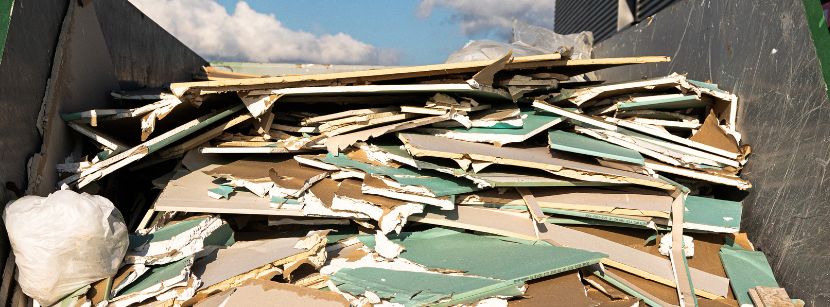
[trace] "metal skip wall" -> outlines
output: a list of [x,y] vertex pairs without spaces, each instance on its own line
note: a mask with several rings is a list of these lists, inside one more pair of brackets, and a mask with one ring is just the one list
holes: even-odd
[[600,79],[617,80],[666,75],[672,72],[687,73],[690,79],[709,80],[740,96],[738,129],[743,133],[744,142],[753,146],[753,156],[744,170],[745,176],[755,184],[743,201],[744,205],[743,230],[748,232],[758,248],[766,253],[780,283],[794,297],[803,299],[810,306],[830,306],[830,252],[827,248],[830,244],[830,204],[830,177],[827,173],[830,157],[830,103],[819,57],[810,33],[810,25],[805,17],[805,2],[799,0],[766,1],[744,0],[689,0],[676,3],[657,14],[650,22],[643,22],[611,37],[595,46],[595,57],[614,57],[638,55],[667,55],[673,58],[671,63],[633,66],[599,71]]

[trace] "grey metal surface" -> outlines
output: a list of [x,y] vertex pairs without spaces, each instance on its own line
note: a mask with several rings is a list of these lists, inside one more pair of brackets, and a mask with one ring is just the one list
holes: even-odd
[[98,19],[106,41],[120,86],[124,90],[131,90],[146,87],[161,87],[170,82],[192,81],[192,73],[198,72],[207,62],[154,22],[126,0],[109,0],[107,1],[93,1],[98,13]]
[[576,33],[584,31],[592,31],[595,42],[605,39],[616,33],[617,29],[618,7],[618,0],[594,0],[590,1],[580,0],[557,0],[555,14],[555,27],[554,29],[557,33],[566,34]]
[[637,23],[657,13],[665,8],[670,5],[678,1],[679,0],[636,0],[635,19]]
[[809,306],[830,306],[830,190],[830,177],[827,172],[830,159],[830,104],[817,55],[807,25],[802,2],[798,0],[765,1],[743,0],[696,0],[679,2],[658,13],[650,23],[643,22],[599,43],[594,50],[596,57],[609,57],[643,55],[666,55],[674,57],[671,63],[655,65],[637,65],[605,70],[598,73],[599,77],[614,80],[666,75],[672,72],[688,73],[688,78],[712,81],[739,96],[738,126],[746,142],[754,147],[752,156],[743,173],[755,185],[744,200],[743,230],[748,231],[751,239],[767,255],[779,281],[793,297],[804,299]]
[[[63,18],[67,5],[67,1],[59,0],[32,0],[30,1],[15,1],[4,57],[0,69],[0,186],[12,181],[18,188],[25,189],[26,177],[26,161],[40,147],[40,136],[36,127],[36,123],[50,70],[55,47]],[[11,197],[10,192],[0,188],[0,203],[5,204]]]

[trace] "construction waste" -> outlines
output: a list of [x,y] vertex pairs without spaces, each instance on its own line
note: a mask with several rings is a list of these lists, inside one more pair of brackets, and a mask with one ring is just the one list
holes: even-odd
[[[61,188],[100,194],[117,185],[112,176],[163,169],[153,184],[160,192],[149,209],[121,207],[135,210],[128,247],[116,274],[63,292],[59,306],[723,306],[797,306],[779,286],[765,257],[740,230],[742,205],[737,199],[752,184],[739,175],[751,152],[735,128],[738,98],[716,84],[687,79],[682,73],[614,84],[571,78],[608,67],[670,61],[662,56],[573,60],[560,53],[515,57],[507,52],[501,59],[315,75],[253,76],[205,67],[201,81],[171,84],[167,90],[111,93],[122,109],[101,109],[62,115],[67,124],[85,138],[87,159],[69,159],[58,167]],[[14,242],[14,256],[23,259],[27,242]],[[9,295],[10,274],[4,274],[5,295]],[[22,292],[39,299],[21,281]],[[27,275],[22,266],[17,278]]]

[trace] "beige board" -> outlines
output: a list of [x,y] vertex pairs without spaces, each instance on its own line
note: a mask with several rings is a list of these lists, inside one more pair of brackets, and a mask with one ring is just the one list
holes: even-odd
[[[529,189],[541,207],[558,209],[603,212],[626,215],[648,216],[668,218],[671,210],[672,199],[668,194],[641,190],[628,191],[621,189],[604,189],[584,187],[577,188],[565,187],[554,187],[552,188],[533,188]],[[472,205],[483,204],[523,205],[522,197],[511,189],[502,193],[492,189],[459,197],[459,203]]]
[[208,196],[207,190],[216,186],[214,178],[202,172],[203,168],[195,171],[181,171],[176,174],[159,196],[154,205],[154,211],[166,211],[212,213],[293,216],[304,216],[301,210],[283,209],[271,208],[269,199],[260,197],[252,193],[242,192],[233,193],[228,199],[214,199]]
[[473,161],[516,166],[546,170],[560,176],[580,180],[613,183],[621,183],[636,184],[670,190],[674,189],[673,186],[661,180],[642,174],[615,169],[566,158],[554,158],[547,147],[522,148],[514,147],[497,147],[491,145],[467,142],[426,135],[402,133],[398,136],[404,143],[407,150],[415,157],[430,156],[459,160],[466,159]]

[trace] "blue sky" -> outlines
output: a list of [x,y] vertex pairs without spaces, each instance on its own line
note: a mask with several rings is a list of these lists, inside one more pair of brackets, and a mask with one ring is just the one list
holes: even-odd
[[[314,0],[292,1],[255,0],[246,2],[254,9],[264,13],[272,13],[288,28],[307,31],[316,34],[343,32],[359,40],[381,48],[393,49],[400,52],[400,65],[413,65],[443,62],[450,53],[462,47],[470,39],[486,38],[499,39],[493,32],[468,36],[463,34],[459,26],[451,21],[451,11],[443,7],[436,7],[429,17],[423,18],[417,16],[418,1],[387,1],[380,5],[378,1],[359,0],[341,1],[328,1]],[[232,11],[237,0],[220,0],[219,3]]]
[[514,19],[551,28],[553,24],[554,0],[410,0],[378,1],[360,0],[338,1],[305,0],[299,1],[266,0],[130,0],[133,4],[192,49],[209,60],[302,63],[398,65],[417,65],[443,62],[449,54],[462,47],[470,40],[487,39],[509,42],[511,24]]

